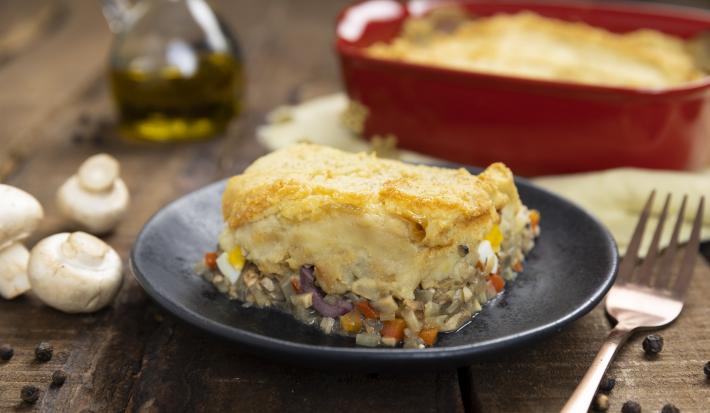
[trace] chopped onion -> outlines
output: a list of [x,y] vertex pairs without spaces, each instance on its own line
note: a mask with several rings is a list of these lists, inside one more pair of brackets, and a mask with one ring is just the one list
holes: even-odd
[[275,286],[274,285],[273,281],[269,278],[263,278],[260,282],[261,285],[268,291],[274,291]]
[[462,289],[462,294],[464,302],[468,302],[472,299],[473,295],[473,292],[466,286],[465,285]]
[[393,297],[391,295],[386,297],[378,299],[371,304],[377,310],[382,313],[394,313],[398,310],[398,306]]
[[333,330],[335,323],[335,319],[330,317],[325,317],[321,319],[320,325],[321,329],[327,334],[331,334]]
[[338,299],[335,304],[330,304],[323,299],[323,294],[315,285],[314,266],[303,266],[300,268],[300,282],[302,291],[312,293],[312,307],[322,315],[328,317],[336,317],[347,313],[352,310],[352,304],[342,299]]
[[235,284],[241,274],[241,270],[238,270],[232,266],[229,262],[227,253],[222,253],[216,260],[217,265],[220,271],[229,281],[231,284]]
[[395,315],[395,313],[380,313],[379,317],[381,321],[383,321],[392,320],[396,318]]
[[285,277],[283,281],[280,282],[280,286],[283,293],[284,297],[287,301],[290,301],[290,297],[296,294],[294,290],[289,277]]
[[430,302],[433,300],[434,294],[435,293],[434,289],[429,289],[421,290],[421,289],[415,291],[415,296],[417,301],[423,302],[425,303]]
[[460,312],[452,316],[445,322],[443,326],[442,331],[453,331],[460,327],[464,322],[464,321],[470,317],[470,315],[464,312]]
[[384,337],[381,339],[381,343],[384,345],[392,347],[396,346],[398,340],[393,337]]
[[402,316],[407,325],[408,328],[417,334],[421,329],[421,324],[413,310],[410,308],[406,308],[402,310]]
[[380,344],[381,338],[380,334],[376,333],[360,333],[356,335],[356,344],[361,346],[374,347]]
[[424,309],[424,313],[425,317],[431,317],[441,315],[440,304],[432,302],[429,302],[425,304]]
[[461,301],[457,299],[456,299],[451,302],[451,304],[446,308],[445,312],[448,314],[452,314],[458,311],[461,306]]
[[425,327],[430,328],[435,327],[441,330],[442,330],[448,316],[444,314],[445,315],[442,315],[431,317],[426,318],[425,323]]
[[479,258],[479,262],[484,265],[484,268],[486,268],[488,273],[495,273],[498,268],[498,261],[490,242],[487,240],[483,240],[478,246],[477,250]]
[[290,298],[292,304],[306,308],[312,307],[313,299],[313,293],[308,292],[302,294],[292,295]]
[[403,347],[406,348],[412,348],[421,349],[425,347],[424,345],[418,337],[409,337],[404,340],[404,344]]

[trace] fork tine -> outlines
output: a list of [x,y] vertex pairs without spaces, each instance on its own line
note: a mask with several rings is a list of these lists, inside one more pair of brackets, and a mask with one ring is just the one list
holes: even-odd
[[697,257],[699,249],[700,230],[703,222],[704,202],[704,196],[702,196],[699,204],[698,209],[693,226],[691,236],[686,248],[679,274],[673,289],[675,294],[680,297],[684,297],[686,293],[692,277],[696,256]]
[[684,194],[681,204],[671,238],[670,243],[666,248],[662,256],[657,273],[657,277],[655,281],[655,287],[664,288],[668,285],[671,274],[671,268],[678,251],[678,240],[681,227],[684,220],[685,210],[688,196]]
[[631,277],[633,272],[638,255],[638,251],[643,235],[647,220],[648,219],[656,190],[653,190],[649,196],[637,224],[628,247],[618,270],[618,281],[627,282],[631,281]]
[[669,205],[671,194],[669,193],[666,197],[663,206],[662,211],[658,219],[657,225],[653,235],[653,237],[642,265],[638,270],[639,278],[636,283],[643,285],[650,285],[651,278],[654,266],[658,253],[658,246],[662,234]]

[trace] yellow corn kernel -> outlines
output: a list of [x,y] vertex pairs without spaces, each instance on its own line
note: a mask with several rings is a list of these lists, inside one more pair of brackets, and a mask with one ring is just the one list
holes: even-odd
[[484,239],[489,241],[494,252],[498,252],[500,250],[500,246],[503,239],[503,235],[498,224],[494,224],[490,231],[485,235]]
[[245,263],[245,259],[239,246],[237,246],[230,251],[229,250],[228,257],[228,261],[234,268],[238,269],[242,269]]
[[352,333],[359,333],[362,329],[362,317],[358,311],[354,310],[341,316],[339,320],[342,329],[347,332]]

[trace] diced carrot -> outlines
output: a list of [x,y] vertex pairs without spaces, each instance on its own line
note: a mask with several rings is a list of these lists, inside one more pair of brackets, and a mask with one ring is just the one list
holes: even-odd
[[514,265],[513,263],[512,269],[516,272],[520,272],[523,271],[523,266],[521,261],[517,261]]
[[431,346],[436,342],[438,335],[438,329],[436,328],[425,328],[420,331],[419,336],[422,340],[427,346]]
[[295,292],[299,293],[301,292],[300,283],[298,279],[299,278],[293,277],[290,280],[291,285]]
[[539,224],[540,220],[540,215],[538,211],[536,210],[530,210],[529,215],[531,226],[533,230],[537,228]]
[[488,279],[491,283],[497,292],[499,292],[504,289],[505,283],[505,282],[503,278],[497,274],[491,274],[488,278]]
[[389,337],[393,338],[399,342],[403,339],[404,335],[404,330],[406,326],[405,320],[396,318],[391,320],[387,320],[383,322],[383,326],[380,334],[384,337]]
[[377,319],[379,315],[378,315],[377,311],[372,308],[367,300],[361,300],[363,301],[358,301],[356,304],[356,308],[359,310],[362,315],[369,319]]
[[362,318],[361,314],[357,311],[353,310],[341,316],[339,320],[341,326],[346,332],[353,333],[359,333],[362,328]]
[[217,268],[217,254],[214,252],[209,252],[204,255],[204,262],[207,267],[211,270],[216,270]]

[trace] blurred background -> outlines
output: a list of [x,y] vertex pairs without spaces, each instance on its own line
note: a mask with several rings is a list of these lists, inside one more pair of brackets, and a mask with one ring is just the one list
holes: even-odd
[[[83,123],[97,122],[99,128],[120,131],[121,136],[145,138],[152,140],[192,140],[223,134],[233,117],[252,125],[260,121],[259,115],[283,103],[290,103],[337,89],[340,79],[333,44],[333,26],[338,12],[351,1],[301,1],[297,3],[277,1],[243,2],[211,0],[202,8],[213,8],[221,22],[212,22],[211,10],[201,10],[206,20],[200,24],[215,25],[213,33],[202,41],[199,61],[190,62],[188,50],[202,34],[188,27],[196,22],[175,2],[158,2],[151,0],[57,0],[4,0],[0,5],[0,80],[6,79],[0,103],[0,112],[6,120],[0,126],[0,135],[5,143],[29,138],[31,126],[53,110],[64,98],[81,93],[108,94],[114,98],[114,105],[101,98],[82,114]],[[129,71],[127,62],[137,55],[157,55],[167,47],[155,34],[166,38],[176,35],[186,40],[181,44],[173,44],[169,54],[181,62],[183,72],[161,73],[162,87],[148,92],[141,89],[141,74]],[[143,119],[141,113],[157,106],[182,119],[176,122]],[[681,0],[665,3],[698,7],[710,7],[710,2],[699,0]],[[127,34],[123,33],[132,18],[120,14],[145,15],[145,8],[152,9]],[[191,107],[175,107],[176,96],[189,97]],[[209,113],[210,122],[190,122],[189,116],[201,117],[201,113]],[[157,70],[155,66],[168,63],[145,60],[142,69]],[[333,25],[323,24],[323,16],[329,15]],[[195,79],[189,83],[182,80],[188,73]],[[119,109],[123,116],[121,122],[116,115]],[[318,59],[308,57],[318,53]]]

